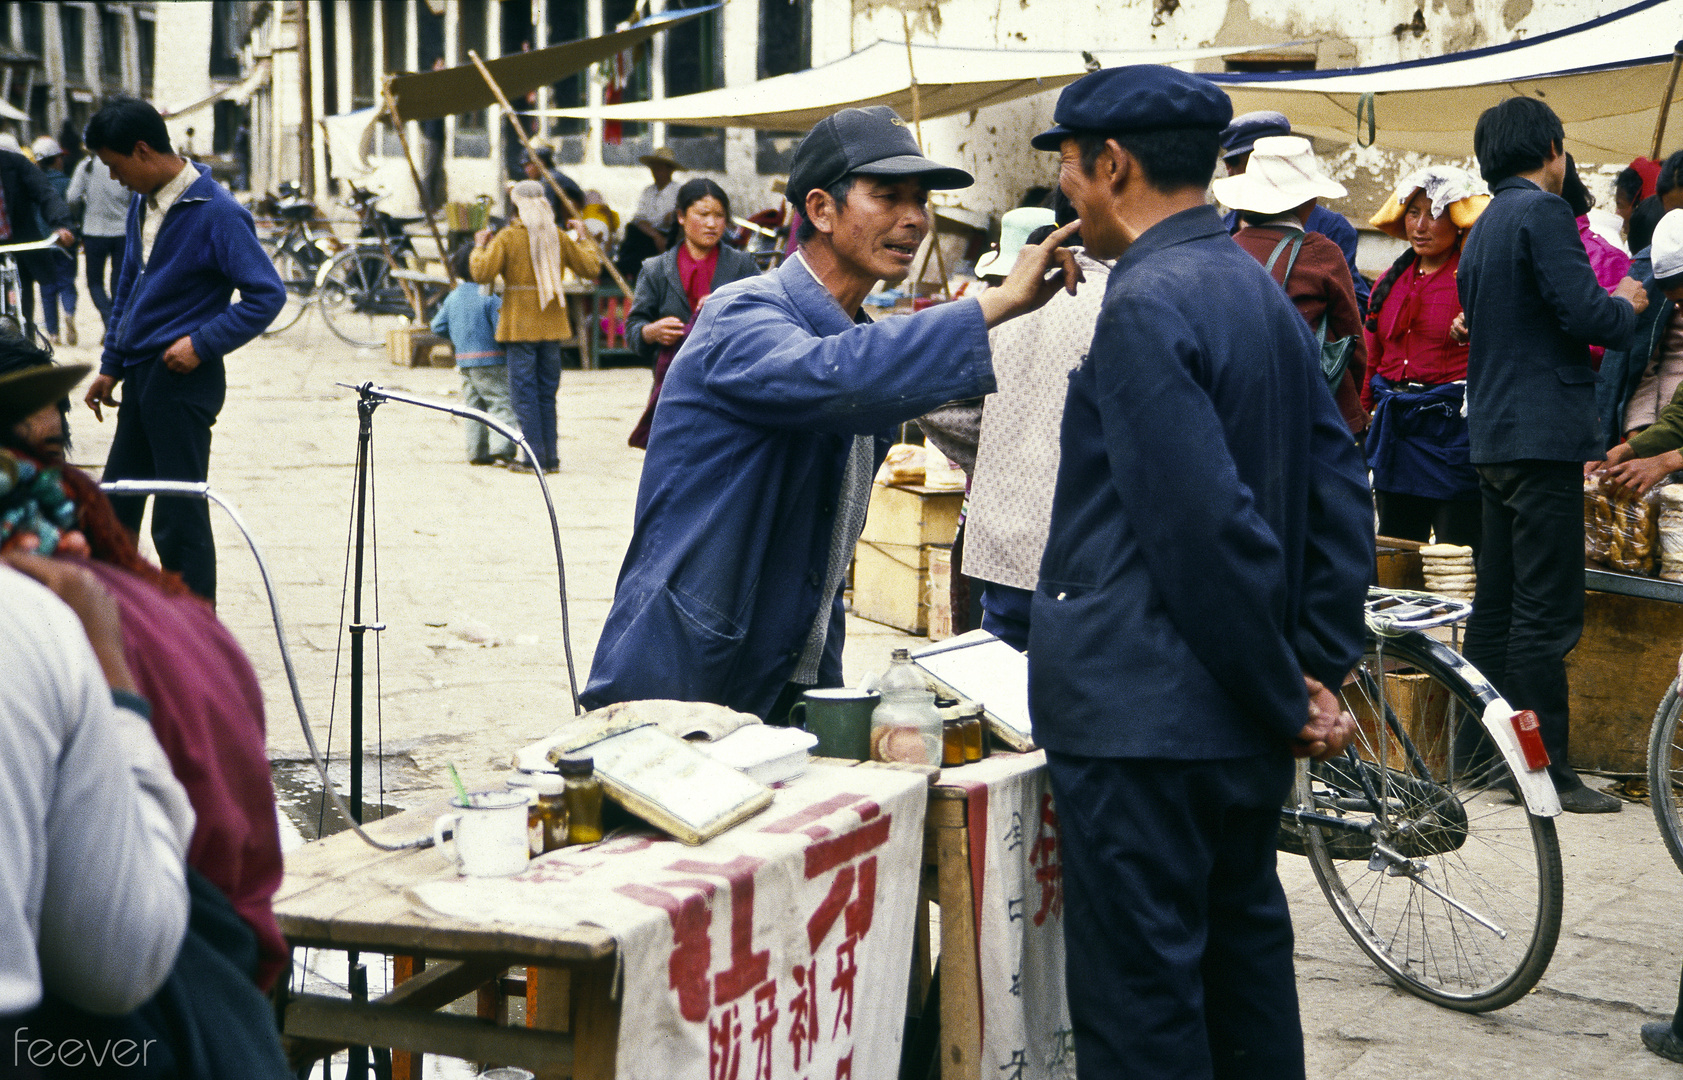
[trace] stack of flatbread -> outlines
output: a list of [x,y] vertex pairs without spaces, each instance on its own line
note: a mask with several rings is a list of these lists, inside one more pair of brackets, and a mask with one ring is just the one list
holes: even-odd
[[1659,542],[1661,558],[1659,576],[1668,580],[1683,581],[1683,484],[1675,484],[1660,488]]
[[1426,591],[1454,599],[1471,600],[1474,594],[1475,578],[1473,552],[1470,547],[1446,544],[1431,544],[1420,548]]

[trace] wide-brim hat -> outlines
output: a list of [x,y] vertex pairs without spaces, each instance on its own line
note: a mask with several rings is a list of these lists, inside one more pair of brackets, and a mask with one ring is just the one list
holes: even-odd
[[1223,204],[1233,209],[1263,214],[1278,214],[1295,208],[1310,200],[1322,198],[1335,199],[1347,195],[1346,187],[1322,174],[1309,140],[1296,136],[1276,136],[1257,139],[1246,170],[1242,175],[1219,178],[1211,183],[1215,196]]
[[1406,218],[1407,206],[1416,192],[1425,191],[1433,202],[1434,216],[1447,212],[1453,224],[1464,232],[1472,227],[1492,198],[1477,189],[1484,186],[1465,170],[1450,166],[1431,166],[1411,174],[1401,183],[1392,197],[1385,200],[1370,219],[1371,226],[1397,239],[1407,241]]
[[1025,207],[1012,210],[1002,216],[999,247],[983,255],[974,266],[977,277],[992,275],[1003,276],[1009,273],[1029,235],[1042,226],[1055,225],[1056,219],[1055,212],[1049,208]]
[[1654,228],[1650,248],[1652,272],[1657,281],[1666,281],[1668,286],[1673,283],[1666,280],[1683,276],[1683,210],[1672,210],[1665,214]]
[[649,153],[639,157],[639,162],[646,166],[652,166],[662,164],[669,166],[675,170],[683,170],[684,166],[677,160],[673,152],[669,147],[661,146]]
[[67,396],[91,369],[89,364],[71,364],[67,365],[43,365],[16,370],[0,375],[0,427],[8,427]]
[[813,190],[827,188],[852,173],[886,177],[919,177],[929,190],[965,188],[974,183],[972,175],[961,169],[945,166],[925,157],[905,121],[887,106],[840,109],[814,126],[796,149],[785,193],[790,202],[804,213],[805,196]]

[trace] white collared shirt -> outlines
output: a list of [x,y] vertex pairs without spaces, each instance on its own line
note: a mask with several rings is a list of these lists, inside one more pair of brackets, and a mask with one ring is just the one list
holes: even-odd
[[194,181],[198,179],[199,173],[191,162],[184,162],[183,167],[175,177],[152,195],[146,196],[142,221],[141,252],[141,265],[148,263],[156,239],[162,223],[168,211]]

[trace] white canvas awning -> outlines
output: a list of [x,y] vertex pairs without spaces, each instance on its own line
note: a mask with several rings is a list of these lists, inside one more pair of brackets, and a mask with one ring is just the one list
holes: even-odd
[[[585,108],[542,110],[540,115],[638,122],[667,122],[698,126],[804,131],[840,108],[887,104],[907,119],[913,116],[907,46],[902,42],[878,41],[842,59],[805,71],[761,80],[751,84],[654,101]],[[955,48],[913,44],[910,65],[915,71],[923,120],[961,113],[1061,87],[1086,74],[1086,61],[1080,51],[996,50]],[[1264,50],[1273,51],[1296,43],[1266,45],[1100,52],[1092,54],[1103,67],[1145,63],[1177,63]]]
[[[1296,132],[1338,142],[1368,142],[1370,102],[1374,144],[1387,149],[1459,156],[1473,153],[1472,131],[1482,110],[1515,95],[1534,96],[1548,103],[1564,122],[1568,149],[1579,162],[1625,162],[1650,153],[1660,105],[1670,76],[1673,43],[1683,37],[1683,0],[1644,0],[1613,14],[1553,33],[1493,47],[1393,65],[1309,73],[1227,74],[1209,76],[1232,96],[1236,113],[1265,109],[1284,111]],[[1662,145],[1667,152],[1683,147],[1683,108],[1672,107]]]

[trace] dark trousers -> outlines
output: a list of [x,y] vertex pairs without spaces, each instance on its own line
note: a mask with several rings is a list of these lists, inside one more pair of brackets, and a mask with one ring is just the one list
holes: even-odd
[[1294,765],[1287,755],[1210,761],[1082,758],[1048,751],[1047,760],[1059,820],[1065,905],[1066,976],[1079,1080],[1139,1077],[1155,1080],[1302,1080],[1305,1065],[1292,954],[1293,936],[1286,899],[1276,872],[1275,841],[1282,801],[1291,783]]
[[[203,362],[189,374],[177,375],[156,359],[125,368],[115,433],[102,479],[160,479],[204,482],[207,478],[212,428],[225,398],[225,372],[221,362]],[[197,497],[159,496],[153,509],[152,536],[162,566],[179,574],[193,591],[214,603],[216,582],[215,550],[207,501]],[[143,496],[113,497],[113,508],[125,527],[138,535],[147,499]]]
[[1393,492],[1375,491],[1378,513],[1378,531],[1381,536],[1423,542],[1436,537],[1436,542],[1472,547],[1476,553],[1481,541],[1483,508],[1481,499],[1445,500]]
[[524,436],[539,460],[533,464],[548,469],[558,465],[556,401],[561,374],[560,345],[555,341],[526,341],[505,343],[511,402]]
[[1513,707],[1537,712],[1543,741],[1551,759],[1550,774],[1559,790],[1571,790],[1582,784],[1568,764],[1569,699],[1564,659],[1581,636],[1584,606],[1584,537],[1581,464],[1574,462],[1522,461],[1478,466],[1483,502],[1483,536],[1478,556],[1476,590],[1463,653]]
[[981,601],[983,612],[981,628],[1010,645],[1019,652],[1027,652],[1033,591],[992,582],[983,582]]
[[[85,275],[91,300],[99,311],[102,321],[108,323],[112,306],[112,299],[125,248],[125,235],[108,236],[86,235],[83,240],[86,263]],[[109,261],[109,292],[107,286],[107,265]]]

